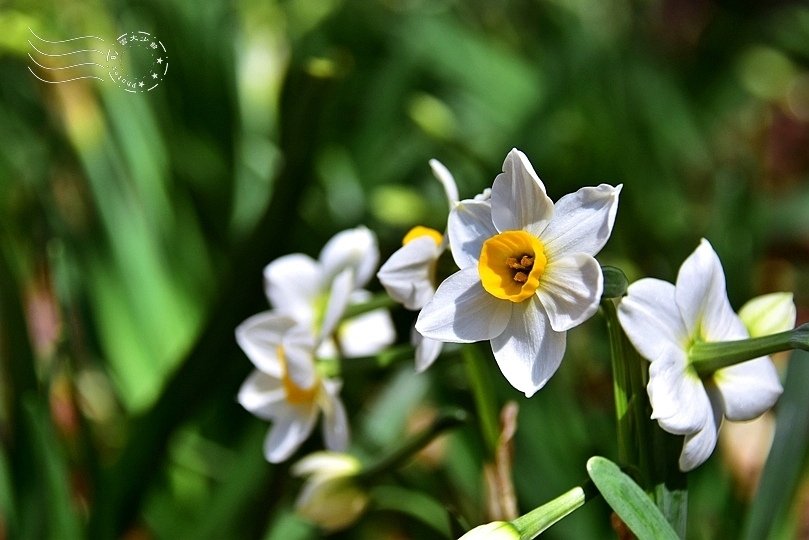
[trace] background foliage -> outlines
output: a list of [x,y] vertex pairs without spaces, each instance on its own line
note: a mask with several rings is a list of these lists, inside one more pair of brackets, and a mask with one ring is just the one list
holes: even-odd
[[[622,268],[633,279],[647,275],[670,280],[702,236],[709,238],[723,261],[734,308],[756,293],[795,290],[800,322],[809,319],[809,7],[800,2],[700,2],[692,0],[470,0],[246,0],[197,4],[176,0],[0,3],[0,384],[0,538],[315,538],[320,534],[290,512],[300,482],[262,459],[261,442],[268,427],[237,406],[234,394],[251,367],[232,337],[236,324],[266,307],[261,280],[262,266],[284,253],[315,254],[335,231],[364,222],[377,233],[386,258],[409,227],[420,222],[440,228],[446,215],[444,196],[428,170],[427,159],[437,157],[450,168],[467,198],[490,184],[510,147],[527,153],[554,199],[583,185],[624,183],[615,231],[599,260]],[[592,454],[615,456],[611,387],[603,322],[597,317],[569,335],[566,361],[546,388],[529,401],[510,388],[491,364],[499,401],[517,400],[521,423],[516,435],[515,478],[521,510],[526,511],[585,479],[585,462]],[[794,362],[781,404],[768,480],[754,497],[755,443],[768,438],[766,423],[724,447],[691,478],[689,535],[694,538],[809,534],[806,367]],[[483,520],[480,439],[472,426],[457,431],[377,490],[375,507],[355,528],[334,538],[441,538],[447,527],[443,504],[473,525]],[[447,403],[472,407],[459,356],[451,350],[425,375],[415,375],[409,359],[383,369],[347,369],[343,395],[351,415],[356,453],[372,457]],[[42,84],[29,71],[29,27],[47,39],[146,31],[161,38],[170,56],[170,73],[154,92],[130,95],[109,82]],[[551,538],[601,538],[610,533],[609,511],[595,500],[547,533]],[[406,341],[413,314],[395,311],[402,341]],[[315,436],[304,449],[317,450],[322,442]]]

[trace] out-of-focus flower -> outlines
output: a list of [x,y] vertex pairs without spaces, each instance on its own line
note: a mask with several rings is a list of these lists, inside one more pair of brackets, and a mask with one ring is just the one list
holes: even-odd
[[264,453],[267,460],[276,463],[286,460],[312,432],[319,414],[323,413],[323,434],[327,448],[338,451],[347,448],[349,435],[346,413],[339,396],[341,381],[334,379],[323,379],[317,372],[314,356],[316,341],[307,328],[300,326],[296,320],[287,316],[270,312],[264,312],[247,319],[236,330],[237,341],[256,368],[243,383],[238,394],[238,401],[246,409],[260,418],[273,422],[264,444]]
[[793,293],[779,292],[767,294],[753,298],[743,305],[738,314],[751,337],[759,337],[773,334],[794,328],[796,320],[796,307],[793,301]]
[[328,241],[321,251],[318,260],[299,253],[283,256],[270,263],[264,270],[265,292],[276,313],[286,315],[309,329],[328,350],[334,347],[330,340],[335,331],[339,333],[341,353],[346,357],[363,356],[377,353],[394,342],[396,336],[387,309],[378,309],[355,318],[351,322],[352,328],[343,328],[347,321],[337,328],[348,305],[360,303],[368,297],[362,288],[371,278],[377,266],[379,255],[376,239],[371,231],[363,226],[339,232]]
[[512,523],[503,521],[495,521],[476,527],[469,531],[459,538],[459,540],[520,540],[521,536],[518,530]]
[[423,308],[416,323],[416,329],[427,338],[462,343],[489,340],[500,370],[513,386],[530,397],[546,383],[559,366],[564,353],[566,332],[592,316],[597,310],[603,286],[601,269],[594,256],[606,243],[611,233],[621,188],[604,184],[584,188],[563,197],[554,205],[526,156],[515,148],[506,157],[501,174],[494,180],[490,199],[466,200],[457,204],[449,215],[448,232],[451,253],[460,270],[442,282],[434,296]]
[[[444,234],[434,229],[422,226],[416,226],[405,235],[402,246],[382,265],[377,275],[380,281],[390,296],[409,310],[420,310],[435,294],[435,271],[437,261],[448,245]],[[431,365],[441,352],[442,342],[423,337],[415,329],[411,340],[416,348],[416,370],[422,371]],[[434,159],[429,162],[435,176],[444,187],[450,209],[458,202],[457,186],[453,177],[446,167],[438,161]]]
[[[693,344],[748,339],[749,333],[741,319],[733,312],[726,294],[724,273],[718,257],[708,241],[703,239],[698,247],[680,267],[676,285],[660,280],[648,278],[637,281],[630,286],[618,309],[619,320],[627,335],[640,354],[650,361],[648,391],[654,417],[665,431],[686,436],[678,466],[688,472],[703,463],[715,449],[718,430],[723,417],[736,421],[753,419],[772,407],[783,390],[770,357],[761,357],[717,370],[710,376],[701,378],[688,356]],[[788,311],[782,297],[776,301],[758,300],[744,311],[753,328],[767,331],[791,328],[794,324],[794,312],[788,325],[784,325]]]
[[331,532],[346,528],[356,521],[368,505],[369,497],[365,489],[357,483],[356,478],[361,469],[361,464],[356,458],[348,454],[335,452],[316,452],[305,457],[292,467],[292,473],[297,476],[306,477],[306,481],[295,503],[297,513],[327,531]]

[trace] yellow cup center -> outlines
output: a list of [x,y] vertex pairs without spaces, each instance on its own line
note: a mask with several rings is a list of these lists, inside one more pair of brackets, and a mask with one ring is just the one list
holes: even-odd
[[487,292],[498,298],[515,302],[520,302],[532,297],[539,285],[539,281],[547,262],[543,246],[539,239],[525,231],[517,230],[503,232],[488,239],[484,242],[480,253],[478,269],[482,285]]
[[432,238],[436,245],[440,246],[443,241],[443,235],[436,230],[428,227],[420,226],[415,226],[405,235],[401,243],[405,245],[417,238],[425,236]]
[[303,388],[296,383],[289,374],[288,363],[285,353],[282,346],[278,346],[276,351],[282,368],[282,384],[286,394],[286,402],[296,405],[312,403],[315,399],[317,394],[317,381],[314,381],[311,386],[307,388]]

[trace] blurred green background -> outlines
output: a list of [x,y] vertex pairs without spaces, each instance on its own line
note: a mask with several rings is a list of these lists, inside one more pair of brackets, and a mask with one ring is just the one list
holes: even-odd
[[[624,183],[615,231],[599,260],[621,267],[632,280],[647,275],[670,280],[701,237],[709,238],[723,261],[734,308],[757,293],[794,290],[801,323],[809,319],[809,10],[805,2],[729,2],[686,0],[287,0],[247,0],[198,4],[180,1],[38,1],[0,2],[0,437],[0,538],[318,538],[319,532],[290,513],[300,481],[262,459],[261,442],[268,426],[237,406],[235,393],[251,366],[233,339],[235,325],[265,307],[261,268],[279,255],[300,251],[314,256],[334,232],[363,223],[378,233],[383,261],[415,223],[443,229],[447,203],[426,162],[437,157],[455,174],[463,198],[488,187],[513,146],[526,152],[554,200],[585,185]],[[587,456],[615,457],[611,380],[603,320],[597,317],[569,334],[566,361],[547,387],[529,401],[510,388],[491,364],[500,402],[515,400],[521,405],[514,460],[520,509],[524,512],[583,481]],[[790,387],[779,405],[776,471],[757,499],[751,491],[762,457],[738,455],[770,436],[771,422],[724,446],[691,477],[690,538],[791,537],[809,534],[806,368],[791,366]],[[353,528],[334,538],[445,538],[445,505],[473,525],[483,520],[480,437],[471,425],[446,438],[444,445],[396,474],[377,494],[375,507]],[[415,375],[409,359],[384,369],[346,370],[344,391],[358,455],[375,456],[442,404],[473,406],[459,357],[450,350],[427,374]],[[49,41],[96,34],[110,41],[125,32],[146,31],[165,43],[171,67],[153,92],[129,94],[108,80],[45,84],[30,74],[30,29]],[[549,538],[603,538],[611,535],[607,505],[595,500],[547,533]],[[394,311],[402,342],[406,341],[413,314]],[[317,433],[297,455],[322,447]]]

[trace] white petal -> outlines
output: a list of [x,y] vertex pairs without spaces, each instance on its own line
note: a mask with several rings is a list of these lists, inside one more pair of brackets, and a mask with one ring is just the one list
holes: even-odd
[[514,304],[512,315],[508,325],[502,333],[491,340],[492,349],[500,370],[512,386],[525,393],[526,397],[530,397],[538,390],[542,388],[559,367],[565,350],[566,340],[564,332],[557,332],[552,329],[537,297],[533,297],[525,301]]
[[376,309],[345,321],[338,328],[339,345],[344,356],[348,358],[355,358],[375,355],[395,342],[396,334],[390,314],[386,309]]
[[396,301],[403,304],[405,308],[413,310],[420,309],[434,294],[433,278],[436,261],[441,251],[432,238],[425,236],[414,239],[396,251],[391,256],[382,266],[377,274],[378,279],[391,297]]
[[614,187],[604,184],[594,187],[585,187],[572,194],[565,195],[555,203],[553,217],[546,229],[542,232],[541,239],[545,246],[546,253],[551,257],[558,257],[568,253],[582,252],[593,256],[601,250],[608,240],[611,234],[618,206],[619,194],[623,186]]
[[285,461],[301,444],[312,433],[317,416],[317,407],[306,408],[296,407],[289,409],[289,414],[277,417],[264,442],[264,453],[267,460],[272,463],[279,463]]
[[353,268],[355,275],[356,287],[363,287],[373,275],[379,260],[379,253],[375,234],[364,226],[354,228],[342,231],[338,233],[328,241],[321,251],[319,259],[327,275],[333,276],[347,268]]
[[359,461],[351,455],[339,452],[327,451],[318,451],[307,455],[295,463],[290,470],[291,474],[298,477],[314,475],[332,477],[347,475],[355,473],[359,471],[361,467]]
[[475,195],[473,198],[476,201],[490,201],[491,197],[491,188],[486,188],[480,193]]
[[457,186],[453,176],[445,166],[439,161],[435,159],[430,159],[429,164],[435,177],[442,185],[446,194],[450,210],[459,200],[459,198]]
[[333,380],[324,381],[325,389],[325,397],[327,404],[323,407],[324,415],[324,419],[322,428],[325,445],[329,450],[338,451],[346,451],[349,445],[350,433],[346,411],[342,402],[339,397],[341,383]]
[[603,289],[603,278],[600,266],[593,257],[584,253],[574,253],[565,257],[550,261],[540,279],[540,284],[536,294],[544,307],[553,329],[558,332],[562,332],[578,325],[588,319],[597,311]]
[[765,336],[793,329],[796,321],[796,310],[792,293],[781,292],[768,294],[751,299],[739,310],[738,314],[748,331],[751,337]]
[[618,308],[618,318],[627,336],[640,354],[649,361],[662,355],[665,347],[673,347],[684,351],[688,341],[688,334],[675,301],[675,286],[667,282],[651,278],[644,278],[630,285],[627,290],[627,294],[620,302]]
[[309,324],[314,317],[313,304],[325,286],[325,278],[323,270],[315,260],[303,254],[291,254],[279,258],[267,265],[264,270],[265,292],[272,306],[278,310],[289,314],[304,324]]
[[288,378],[302,389],[310,388],[317,383],[318,377],[316,368],[314,352],[315,342],[313,336],[305,329],[301,327],[296,327],[286,334],[283,343],[283,352],[286,361]]
[[708,241],[702,238],[699,246],[683,263],[678,274],[675,295],[676,301],[688,330],[688,335],[696,337],[708,342],[741,339],[748,337],[746,330],[730,305],[725,287],[725,276],[719,259]]
[[721,396],[724,414],[729,419],[735,421],[742,421],[751,420],[759,416],[771,408],[783,391],[778,375],[769,357],[762,357],[721,369],[714,373],[713,380]]
[[696,374],[687,370],[687,357],[685,351],[674,347],[665,347],[661,355],[652,361],[649,367],[649,379],[647,390],[653,411],[651,418],[657,420],[662,428],[667,432],[680,435],[696,432],[706,424],[713,413],[707,392],[702,382]]
[[683,448],[679,460],[679,467],[683,472],[687,472],[697,467],[706,461],[713,451],[716,445],[718,431],[721,423],[722,417],[718,404],[715,403],[715,398],[711,392],[710,398],[714,406],[712,415],[700,430],[685,437]]
[[416,372],[421,373],[431,366],[440,354],[443,347],[443,342],[436,340],[423,337],[414,327],[411,338],[411,342],[415,348],[415,366]]
[[285,401],[286,393],[279,379],[268,375],[258,370],[254,370],[242,384],[238,393],[238,401],[247,411],[264,420],[271,420],[277,416],[279,409]]
[[495,298],[483,289],[476,267],[457,272],[449,277],[440,284],[432,300],[426,304],[419,314],[416,324],[416,330],[425,337],[447,342],[467,343],[490,339],[500,334],[505,328],[511,313],[511,302]]
[[354,268],[345,268],[336,275],[330,285],[328,292],[328,298],[319,333],[320,340],[324,340],[331,336],[344,313],[346,308],[350,302],[350,296],[356,287],[355,282]]
[[454,260],[460,269],[477,266],[483,242],[498,233],[492,222],[491,215],[491,205],[489,201],[477,201],[465,200],[457,204],[448,216],[448,234],[451,252]]
[[525,155],[517,149],[511,149],[503,164],[503,172],[496,177],[493,184],[491,196],[492,212],[492,220],[498,231],[517,230],[525,230],[537,236],[544,230],[554,213],[554,205],[546,193],[544,186]]
[[281,345],[284,335],[296,326],[296,321],[288,316],[280,314],[276,311],[267,311],[252,316],[240,324],[236,329],[236,341],[254,365],[261,370],[276,377],[281,377],[281,371],[277,355],[277,349]]

